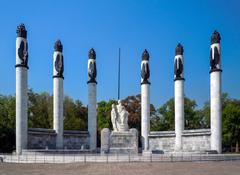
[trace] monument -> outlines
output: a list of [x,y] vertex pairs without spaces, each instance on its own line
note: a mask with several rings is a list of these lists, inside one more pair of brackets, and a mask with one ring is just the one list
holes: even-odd
[[16,66],[15,64],[16,72],[16,152],[17,154],[21,154],[23,149],[27,149],[28,137],[28,97],[27,93],[28,87],[28,51],[27,32],[24,24],[20,24],[17,28],[16,51]]
[[64,96],[63,89],[63,82],[64,78],[63,76],[64,66],[63,57],[62,50],[63,52],[63,47],[60,40],[57,40],[55,43],[54,47],[53,62],[53,110],[54,108],[53,115],[54,122],[53,125],[54,129],[56,132],[56,148],[59,149],[63,149],[63,100]]
[[104,153],[120,153],[127,154],[125,153],[137,154],[138,152],[138,134],[137,130],[133,128],[129,130],[128,121],[128,117],[129,113],[127,112],[125,108],[122,104],[121,100],[119,100],[117,105],[113,104],[112,106],[111,115],[111,120],[113,128],[113,129],[112,133],[108,128],[104,128],[101,132],[101,152]]
[[96,90],[97,86],[96,75],[97,77],[96,60],[96,54],[94,48],[90,49],[88,56],[89,56],[88,63],[88,73],[89,81],[87,82],[88,86],[88,126],[89,136],[90,134],[89,142],[90,150],[95,151],[97,147],[97,94]]
[[221,38],[219,33],[215,30],[211,37],[210,58],[210,104],[211,124],[211,150],[214,150],[221,154],[222,150],[222,113],[221,94],[221,75],[222,71],[221,66],[221,51],[220,42]]
[[[24,149],[43,149],[47,148],[54,149],[74,149],[89,148],[88,151],[96,151],[97,147],[97,83],[96,54],[94,49],[90,49],[88,56],[88,108],[88,131],[71,131],[63,130],[63,103],[64,97],[63,84],[64,78],[63,74],[64,70],[63,47],[61,41],[57,40],[54,45],[53,64],[53,129],[35,128],[28,128],[28,51],[27,32],[23,23],[17,27],[16,50],[16,150],[17,155],[22,154]],[[210,58],[210,101],[211,129],[204,129],[184,130],[184,63],[183,54],[184,50],[182,45],[178,44],[175,50],[174,64],[175,104],[175,131],[162,131],[150,132],[150,82],[149,53],[145,49],[142,55],[141,70],[141,140],[143,153],[151,153],[152,150],[161,150],[165,152],[199,152],[210,151],[220,153],[222,152],[222,113],[221,90],[221,51],[220,42],[221,38],[218,32],[215,30],[211,37]],[[121,100],[116,104],[112,104],[111,117],[113,132],[106,128],[101,131],[101,151],[104,153],[138,153],[138,133],[136,129],[129,129],[128,122],[129,113],[124,106]],[[120,50],[119,51],[118,99],[120,99]]]
[[184,70],[183,61],[183,54],[184,50],[182,45],[179,43],[176,48],[175,50],[174,67],[174,81],[175,89],[174,87],[175,95],[175,101],[174,99],[175,105],[175,132],[176,136],[175,143],[175,151],[181,151],[182,149],[182,133],[184,129],[184,75],[183,68]]
[[150,84],[149,80],[150,76],[149,61],[149,54],[147,50],[145,49],[142,55],[141,70],[141,137],[142,147],[143,151],[147,151],[149,148],[149,142],[148,137],[150,130]]

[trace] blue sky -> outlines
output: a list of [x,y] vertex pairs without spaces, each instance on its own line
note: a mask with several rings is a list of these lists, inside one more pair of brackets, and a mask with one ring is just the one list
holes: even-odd
[[178,1],[165,0],[119,0],[85,1],[75,0],[63,1],[59,0],[23,1],[0,1],[1,38],[0,43],[0,94],[15,94],[15,53],[16,27],[20,22],[24,22],[28,31],[29,53],[29,87],[38,92],[46,91],[52,94],[52,60],[54,41],[60,37],[64,47],[63,52],[65,61],[64,84],[65,94],[75,99],[79,99],[87,105],[87,69],[88,51],[92,46],[97,53],[98,83],[98,101],[117,98],[117,74],[118,48],[120,47],[122,51],[121,90],[121,98],[140,93],[140,72],[141,54],[146,47],[150,54],[151,82],[151,103],[158,107],[174,95],[173,69],[174,49],[179,41],[184,45],[185,73],[185,95],[196,100],[201,107],[209,98],[209,58],[210,36],[216,28],[222,36],[222,66],[223,70],[222,79],[224,92],[228,92],[231,97],[240,99],[240,68],[240,1],[207,0],[195,1],[182,0]]

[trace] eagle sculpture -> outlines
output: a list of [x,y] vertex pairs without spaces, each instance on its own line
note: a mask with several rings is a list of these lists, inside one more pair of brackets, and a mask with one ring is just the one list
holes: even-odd
[[95,58],[96,60],[96,53],[94,49],[92,47],[89,52],[89,53],[88,57],[89,56],[88,71],[88,75],[90,79],[88,82],[94,82],[96,83],[97,70],[96,65]]
[[96,65],[95,61],[90,61],[89,65],[88,74],[90,78],[90,82],[92,80],[96,80],[95,79],[97,75]]
[[149,83],[148,78],[149,80],[150,75],[150,71],[148,62],[144,62],[142,65],[141,74],[142,79],[143,79],[142,83]]
[[174,69],[174,73],[177,79],[178,78],[183,78],[181,76],[183,72],[183,64],[181,59],[180,58],[176,58],[175,60]]
[[212,59],[212,49],[211,47],[210,54],[210,62],[211,70],[217,69],[217,65],[219,64],[220,60],[220,55],[218,51],[217,47],[214,47],[214,54]]
[[18,49],[18,55],[21,61],[21,64],[25,66],[29,65],[28,64],[28,45],[26,42],[26,48],[25,45],[24,41],[21,41],[20,45]]
[[57,76],[62,77],[63,77],[64,66],[63,61],[63,55],[61,54],[57,54],[55,62],[55,69],[57,72]]

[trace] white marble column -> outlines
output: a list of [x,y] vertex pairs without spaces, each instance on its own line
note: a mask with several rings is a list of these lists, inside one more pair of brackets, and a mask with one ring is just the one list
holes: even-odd
[[16,70],[16,154],[21,154],[23,149],[27,149],[28,139],[28,97],[27,93],[28,89],[28,59],[27,32],[25,28],[24,24],[20,24],[17,28],[16,50],[16,66],[15,64]]
[[63,105],[64,95],[63,86],[63,82],[64,76],[63,78],[64,65],[62,52],[62,48],[63,48],[61,43],[60,40],[57,40],[54,47],[55,51],[54,50],[53,61],[53,123],[53,128],[55,131],[57,135],[56,138],[56,148],[59,149],[63,149],[63,129],[64,131],[63,124]]
[[150,84],[149,80],[150,76],[149,61],[149,54],[146,49],[142,54],[141,73],[141,137],[142,147],[143,151],[148,151],[149,149],[149,141],[148,137],[150,130]]
[[142,143],[142,147],[144,151],[148,150],[149,148],[149,144],[148,135],[150,131],[150,97],[150,85],[148,84],[142,84],[141,87],[141,127]]
[[97,147],[97,89],[97,83],[96,78],[97,74],[96,63],[96,54],[94,50],[95,49],[90,49],[89,53],[88,66],[88,73],[89,81],[87,82],[88,84],[88,126],[89,136],[90,134],[89,142],[90,150],[92,151],[96,151]]
[[90,137],[89,141],[90,149],[91,150],[96,150],[97,146],[97,120],[96,115],[97,117],[97,113],[96,106],[97,108],[96,91],[96,83],[88,83],[88,117],[88,129]]
[[175,151],[181,151],[182,149],[182,133],[184,129],[184,80],[176,80],[175,83],[175,132],[176,136],[175,141]]
[[183,46],[179,43],[176,48],[175,50],[174,67],[174,84],[175,104],[175,135],[176,133],[175,140],[175,151],[181,151],[182,149],[182,133],[184,129],[184,85],[184,76],[183,67],[184,69],[183,62]]
[[216,30],[211,37],[210,59],[210,97],[211,127],[211,150],[214,150],[221,154],[222,151],[222,112],[221,91],[221,72],[222,74],[221,65],[221,53],[220,42],[221,38],[219,33]]

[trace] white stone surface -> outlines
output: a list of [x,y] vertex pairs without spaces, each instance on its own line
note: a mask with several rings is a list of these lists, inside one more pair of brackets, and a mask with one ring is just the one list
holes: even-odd
[[182,148],[182,132],[184,129],[184,80],[176,80],[175,83],[175,118],[175,131],[176,135],[175,144],[175,151],[180,151]]
[[171,153],[176,152],[203,152],[210,150],[211,146],[210,145],[210,140],[211,134],[210,129],[196,129],[192,130],[184,130],[182,133],[182,150],[180,151],[175,151],[175,139],[176,141],[175,132],[173,131],[160,131],[150,132],[149,137],[149,146],[151,150],[160,150],[164,152],[164,153],[171,152]]
[[128,110],[127,112],[125,108],[122,104],[120,99],[118,102],[118,105],[112,104],[111,116],[111,120],[113,128],[113,131],[118,132],[128,131],[129,130],[128,121],[128,114],[129,116]]
[[53,115],[54,122],[53,127],[57,134],[56,139],[56,148],[58,149],[62,149],[63,147],[63,100],[64,96],[63,91],[63,78],[62,78],[57,77],[53,78],[54,87],[53,98],[54,108]]
[[148,84],[142,84],[141,87],[141,136],[142,146],[143,150],[148,150],[149,148],[149,143],[148,136],[150,129],[150,85]]
[[28,123],[28,97],[27,93],[28,85],[28,72],[27,68],[23,67],[16,67],[16,153],[21,155],[22,149],[27,149]]
[[97,86],[96,83],[88,83],[88,129],[90,137],[89,136],[89,141],[90,149],[92,150],[96,150],[97,146],[97,112],[97,104],[96,93],[97,95],[96,86]]
[[221,73],[220,71],[216,71],[211,73],[210,74],[210,92],[211,100],[210,98],[211,116],[211,150],[215,150],[219,153],[223,152],[222,151],[222,113],[221,94]]

